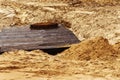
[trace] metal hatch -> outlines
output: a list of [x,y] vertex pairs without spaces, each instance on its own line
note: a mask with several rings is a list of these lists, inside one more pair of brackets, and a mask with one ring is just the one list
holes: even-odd
[[22,27],[14,27],[7,29],[3,29],[0,33],[0,52],[8,51],[14,49],[33,50],[36,49],[50,49],[57,48],[70,47],[71,44],[74,44],[80,42],[77,38],[70,30],[66,29],[63,25],[56,23],[37,23],[35,24],[29,25]]

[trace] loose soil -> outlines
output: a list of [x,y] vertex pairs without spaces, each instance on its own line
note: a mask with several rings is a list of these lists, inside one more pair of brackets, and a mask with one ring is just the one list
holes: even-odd
[[97,37],[97,38],[89,40],[86,40],[78,44],[74,45],[65,51],[63,52],[59,55],[57,55],[64,59],[79,60],[88,60],[92,59],[97,60],[95,59],[106,60],[112,60],[116,58],[118,54],[118,52],[114,49],[112,45],[109,44],[108,40],[103,38],[104,37]]
[[62,23],[67,28],[71,30],[81,41],[81,43],[72,45],[71,46],[70,48],[54,56],[48,54],[40,50],[28,51],[21,50],[17,50],[5,52],[0,55],[0,80],[120,80],[120,45],[120,4],[119,6],[120,1],[118,0],[80,0],[74,1],[76,0],[62,0],[64,1],[58,0],[0,0],[0,31],[4,28],[8,28],[16,26],[17,27],[24,27],[24,25],[27,25],[40,22],[47,22],[49,21]]

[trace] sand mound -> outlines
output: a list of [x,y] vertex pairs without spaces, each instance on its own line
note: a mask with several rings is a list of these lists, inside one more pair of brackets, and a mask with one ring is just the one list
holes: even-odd
[[108,40],[103,38],[104,37],[99,37],[89,40],[84,41],[76,45],[73,45],[72,47],[58,55],[60,58],[66,59],[70,60],[68,59],[72,60],[70,59],[75,60],[88,60],[92,59],[93,60],[97,59],[104,60],[111,60],[116,58],[114,57],[118,57],[116,55],[118,52],[114,50],[113,46],[109,44]]

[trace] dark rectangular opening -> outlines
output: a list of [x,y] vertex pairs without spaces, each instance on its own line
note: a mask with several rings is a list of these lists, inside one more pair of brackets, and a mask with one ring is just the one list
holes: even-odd
[[56,55],[60,53],[69,48],[70,47],[66,47],[64,48],[57,48],[47,49],[43,49],[41,50],[51,55]]

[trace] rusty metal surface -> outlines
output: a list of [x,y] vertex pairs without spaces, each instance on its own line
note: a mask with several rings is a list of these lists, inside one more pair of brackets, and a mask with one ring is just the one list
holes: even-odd
[[58,25],[58,27],[46,29],[31,29],[31,26],[27,25],[29,26],[21,27],[15,27],[7,29],[2,30],[2,32],[0,32],[0,52],[12,50],[10,49],[22,49],[26,50],[41,49],[59,48],[63,47],[67,47],[71,45],[72,44],[80,42],[77,38],[72,32],[61,25]]

